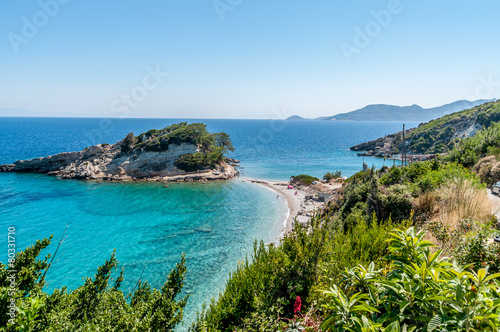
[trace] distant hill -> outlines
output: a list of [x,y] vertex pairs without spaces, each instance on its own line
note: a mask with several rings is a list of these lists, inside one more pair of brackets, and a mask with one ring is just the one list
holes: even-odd
[[[452,148],[457,139],[474,136],[477,131],[483,128],[487,128],[494,122],[500,122],[500,101],[490,102],[468,109],[453,113],[426,123],[421,124],[416,128],[405,130],[406,140],[405,148],[408,154],[413,154],[442,153],[447,151]],[[364,155],[383,157],[388,157],[400,153],[402,146],[402,132],[398,132],[378,139],[351,147],[352,151],[365,151]]]
[[[333,116],[319,117],[314,120],[335,121],[418,121],[425,122],[442,117],[448,114],[467,109],[489,102],[496,101],[496,99],[487,100],[483,99],[474,101],[461,100],[437,107],[425,109],[418,105],[402,106],[379,104],[369,105],[363,108],[351,112],[338,114]],[[295,115],[288,118],[288,120],[306,120],[298,115]]]
[[289,117],[285,120],[297,121],[295,120],[310,120],[297,115],[294,115]]
[[488,102],[495,101],[495,99],[490,100],[480,100],[472,101],[462,100],[441,106],[432,108],[425,109],[418,105],[404,106],[398,106],[381,104],[375,105],[369,105],[361,109],[346,113],[338,114],[327,118],[327,120],[348,121],[428,121],[462,110],[471,108]]

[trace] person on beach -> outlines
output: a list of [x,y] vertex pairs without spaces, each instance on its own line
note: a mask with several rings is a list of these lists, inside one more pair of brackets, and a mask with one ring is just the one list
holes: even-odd
[[294,195],[298,195],[298,192],[296,190]]

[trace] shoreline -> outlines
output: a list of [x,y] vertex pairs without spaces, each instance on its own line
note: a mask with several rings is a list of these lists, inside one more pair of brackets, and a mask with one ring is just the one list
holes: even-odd
[[[320,202],[310,199],[311,193],[303,189],[286,189],[289,183],[285,181],[262,180],[246,178],[240,178],[244,181],[260,185],[271,190],[284,197],[287,205],[288,211],[279,236],[278,241],[293,230],[293,225],[295,218],[300,223],[307,223],[312,216],[313,212],[324,205],[324,202]],[[341,187],[342,183],[336,183],[332,184],[327,184],[328,188],[333,190]]]

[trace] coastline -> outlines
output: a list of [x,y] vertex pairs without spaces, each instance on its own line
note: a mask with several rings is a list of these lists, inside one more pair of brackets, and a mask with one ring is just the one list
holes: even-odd
[[[243,178],[241,180],[260,185],[274,191],[279,195],[284,197],[288,208],[288,212],[284,221],[283,228],[278,240],[282,238],[293,230],[293,225],[295,218],[300,223],[308,223],[314,211],[321,207],[326,203],[316,201],[311,199],[311,191],[307,186],[300,189],[287,189],[289,183],[285,181],[259,180],[247,178]],[[340,188],[343,185],[340,183],[335,183],[331,184],[321,184],[332,190]],[[305,190],[306,188],[310,190]]]

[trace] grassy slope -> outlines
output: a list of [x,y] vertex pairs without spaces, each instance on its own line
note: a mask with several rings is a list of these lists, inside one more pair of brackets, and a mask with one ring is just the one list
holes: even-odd
[[[475,134],[478,129],[485,128],[489,128],[492,123],[500,121],[500,101],[486,103],[469,109],[453,113],[420,125],[417,128],[406,130],[406,150],[408,154],[444,153],[454,148],[458,138],[468,137],[469,133]],[[402,132],[398,132],[369,142],[362,143],[352,147],[351,150],[358,151],[373,151],[375,155],[392,155],[399,154],[402,149]]]
[[479,126],[487,128],[494,122],[500,121],[500,101],[483,104],[473,108],[450,114],[440,118],[421,125],[410,132],[408,139],[410,143],[409,147],[413,153],[439,153],[446,152],[452,148],[456,142],[455,139],[463,132],[473,126]]
[[447,115],[440,118],[421,125],[412,132],[411,136],[413,137],[420,134],[440,128],[447,126],[455,120],[458,120],[464,118],[473,118],[478,115],[477,121],[483,125],[488,123],[488,127],[491,121],[498,121],[500,118],[500,101],[495,102],[491,102],[480,105],[473,108],[464,110]]

